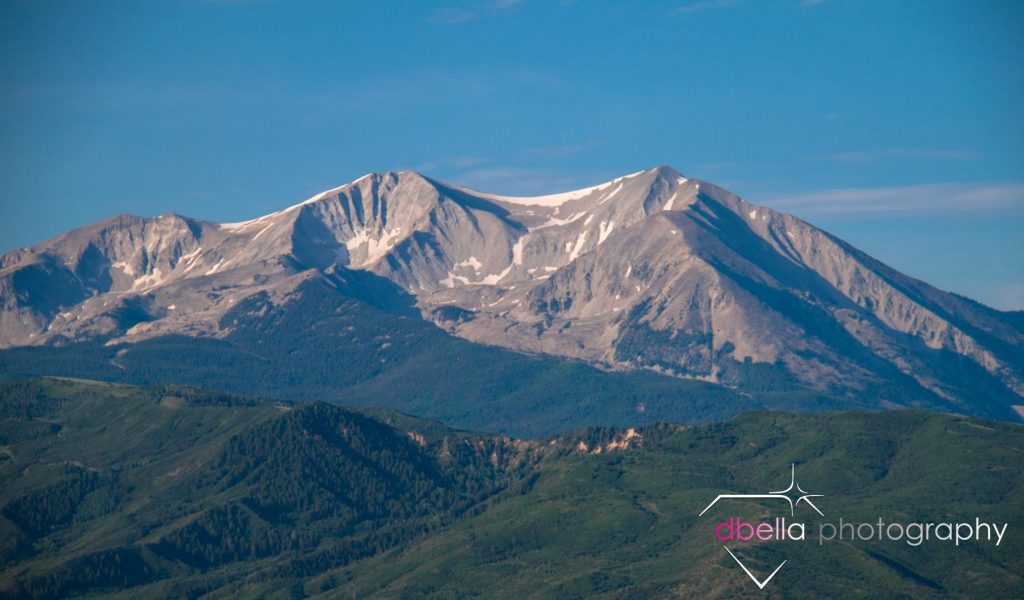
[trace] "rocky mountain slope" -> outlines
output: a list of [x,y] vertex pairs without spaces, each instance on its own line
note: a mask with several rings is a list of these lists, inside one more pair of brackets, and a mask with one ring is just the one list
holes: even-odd
[[669,375],[734,385],[778,380],[833,394],[879,394],[878,403],[885,406],[887,386],[918,387],[955,410],[1015,419],[1014,406],[1024,404],[1024,334],[1017,319],[897,272],[846,243],[795,217],[752,204],[718,187],[660,166],[590,188],[549,196],[525,198],[482,193],[410,172],[371,174],[286,209],[244,223],[218,224],[168,214],[154,219],[117,216],[0,258],[0,345],[59,345],[98,340],[117,345],[174,334],[218,338],[229,337],[240,322],[224,317],[238,306],[259,297],[258,310],[270,311],[295,301],[312,280],[380,304],[398,302],[375,281],[397,285],[422,316],[465,340],[527,352],[579,359],[608,370],[650,369]]

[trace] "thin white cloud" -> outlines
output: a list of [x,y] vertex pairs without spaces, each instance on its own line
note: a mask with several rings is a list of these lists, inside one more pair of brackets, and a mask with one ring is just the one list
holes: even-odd
[[436,9],[429,17],[428,22],[439,25],[456,25],[468,22],[476,19],[480,15],[476,11],[467,9],[450,7]]
[[426,161],[414,166],[414,170],[423,172],[428,174],[432,172],[444,169],[463,169],[483,164],[487,162],[485,158],[473,155],[443,155],[430,160]]
[[689,14],[730,7],[735,6],[739,3],[738,0],[701,0],[701,1],[690,3],[677,8],[675,12],[682,14]]
[[522,158],[526,160],[556,160],[565,159],[581,155],[586,153],[605,144],[603,141],[588,141],[579,143],[551,145],[528,148],[522,151]]
[[270,4],[279,0],[191,0],[194,2],[210,4],[231,5],[241,6],[259,4]]
[[1024,282],[1008,282],[993,286],[990,292],[981,297],[981,301],[997,309],[1006,311],[1011,310],[1019,311],[1024,310]]
[[791,194],[779,194],[759,197],[757,201],[774,208],[802,216],[825,215],[870,215],[899,213],[910,214],[937,214],[945,212],[1016,210],[1024,209],[1024,183],[1013,182],[1009,183],[949,183],[870,188],[854,188],[832,189]]
[[[300,110],[311,119],[326,120],[339,116],[349,117],[355,114],[396,114],[408,110],[419,110],[441,105],[469,105],[486,103],[488,99],[502,97],[512,93],[530,93],[566,89],[561,79],[544,72],[526,68],[499,69],[491,67],[476,69],[436,68],[375,74],[364,78],[340,77],[328,80],[314,89],[285,86],[260,81],[248,86],[233,86],[222,83],[195,85],[172,81],[145,80],[115,83],[93,81],[58,84],[35,84],[0,87],[0,105],[25,106],[48,103],[59,106],[74,106],[75,110],[104,111],[128,114],[146,114],[193,110],[200,107],[221,111],[226,107],[267,107],[276,113]],[[352,89],[360,89],[358,94],[350,93]]]
[[969,160],[978,158],[978,154],[971,151],[943,149],[915,148],[904,148],[897,147],[858,151],[843,152],[826,155],[820,158],[828,161],[852,163],[872,163],[887,159],[910,158],[945,159],[952,160]]
[[456,5],[441,7],[433,11],[428,18],[428,22],[439,25],[457,25],[473,21],[480,18],[491,17],[514,8],[522,4],[528,0],[484,0],[479,1],[466,2]]

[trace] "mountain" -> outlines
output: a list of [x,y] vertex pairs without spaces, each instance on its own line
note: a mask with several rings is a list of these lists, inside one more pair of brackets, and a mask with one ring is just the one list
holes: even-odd
[[[468,432],[386,410],[353,411],[318,402],[293,405],[178,386],[138,387],[49,378],[0,385],[0,597],[45,599],[74,596],[126,598],[329,597],[387,598],[450,597],[668,598],[796,597],[1019,598],[1024,574],[1024,540],[1021,536],[1024,426],[917,411],[857,412],[804,415],[755,412],[725,423],[695,427],[661,424],[638,428],[587,428],[536,441]],[[917,548],[902,542],[739,544],[733,549],[753,568],[790,561],[762,594],[712,539],[713,521],[696,516],[720,492],[775,489],[789,477],[792,464],[826,517],[854,522],[971,521],[1009,523],[1002,544],[930,542]],[[757,519],[778,509],[768,499],[732,507]],[[804,509],[796,517],[806,521],[815,515]]]
[[755,397],[718,385],[646,372],[609,372],[575,361],[517,353],[496,347],[478,345],[450,335],[416,316],[383,309],[318,279],[298,286],[291,301],[275,307],[262,295],[240,303],[223,317],[232,330],[224,337],[159,336],[130,344],[75,343],[64,346],[29,346],[0,351],[0,371],[5,379],[21,379],[38,375],[58,375],[146,385],[182,382],[212,388],[298,401],[318,399],[350,406],[387,407],[469,428],[529,437],[545,436],[584,425],[642,424],[663,421],[715,421],[755,408],[772,407],[785,410],[837,408],[850,402],[789,388],[766,392]]
[[[542,197],[512,197],[479,192],[409,172],[371,174],[280,211],[242,223],[218,224],[172,215],[149,219],[121,215],[0,257],[0,345],[57,348],[94,343],[129,353],[146,341],[186,338],[232,342],[257,332],[274,335],[259,324],[313,293],[338,295],[333,310],[352,299],[390,315],[430,321],[457,338],[519,352],[579,360],[607,372],[652,372],[674,378],[722,384],[757,399],[767,392],[798,389],[848,405],[917,406],[1018,420],[1024,404],[1024,333],[1020,319],[903,275],[833,236],[794,217],[749,203],[714,185],[660,166],[589,188]],[[313,314],[297,336],[347,338],[330,314]],[[385,353],[396,342],[381,337],[374,350]],[[386,359],[371,375],[394,373]],[[20,355],[5,353],[5,364]]]

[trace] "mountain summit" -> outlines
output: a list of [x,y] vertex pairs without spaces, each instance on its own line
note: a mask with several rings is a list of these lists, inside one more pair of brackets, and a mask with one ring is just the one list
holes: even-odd
[[272,214],[239,223],[220,224],[173,215],[150,218],[117,216],[0,257],[0,347],[71,344],[89,340],[121,345],[170,334],[223,338],[242,325],[224,315],[250,298],[264,298],[263,310],[277,310],[303,294],[303,283],[318,279],[341,293],[358,293],[374,302],[388,302],[367,278],[399,288],[422,317],[466,340],[525,352],[579,359],[608,370],[648,370],[745,388],[792,384],[837,395],[876,394],[880,406],[899,402],[886,392],[894,386],[918,387],[949,409],[1015,419],[1014,406],[1024,404],[1024,336],[1018,319],[902,274],[835,237],[795,217],[748,202],[712,184],[686,177],[668,166],[636,172],[586,189],[538,197],[514,197],[481,192],[407,171],[370,174]]

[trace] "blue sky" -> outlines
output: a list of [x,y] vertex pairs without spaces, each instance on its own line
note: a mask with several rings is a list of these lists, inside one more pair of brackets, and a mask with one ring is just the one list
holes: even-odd
[[779,207],[820,225],[913,276],[1005,309],[1024,309],[1024,38],[1024,3],[963,1],[724,1],[634,2],[495,0],[412,2],[223,1],[157,2],[8,2],[0,5],[0,252],[20,247],[116,213],[155,215],[172,212],[219,221],[242,220],[275,210],[372,171],[412,169],[489,191],[522,194],[563,191],[662,163],[726,187],[754,202]]

